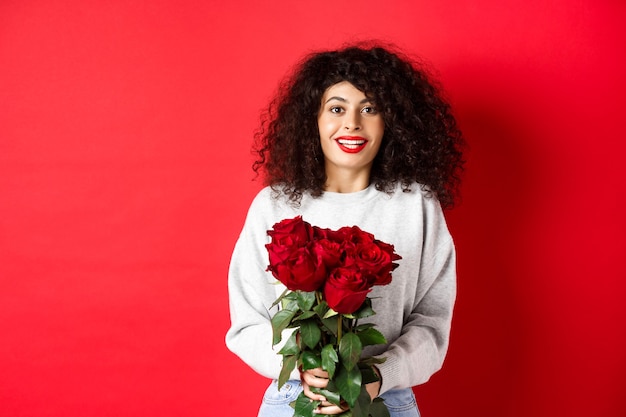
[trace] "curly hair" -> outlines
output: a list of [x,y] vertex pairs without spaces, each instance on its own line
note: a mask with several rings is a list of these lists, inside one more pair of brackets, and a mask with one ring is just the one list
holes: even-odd
[[254,152],[257,156],[253,166],[255,173],[263,173],[265,183],[297,204],[306,191],[316,198],[323,194],[326,178],[317,120],[323,94],[331,86],[343,81],[349,82],[371,99],[383,117],[385,129],[381,146],[374,160],[369,180],[381,191],[391,192],[399,183],[406,192],[417,182],[430,197],[435,196],[444,208],[452,208],[457,197],[464,163],[462,152],[464,141],[448,103],[444,100],[437,84],[431,80],[425,68],[388,47],[361,45],[350,45],[344,49],[312,53],[296,66],[294,72],[280,84],[278,92],[261,118],[261,126],[255,134]]

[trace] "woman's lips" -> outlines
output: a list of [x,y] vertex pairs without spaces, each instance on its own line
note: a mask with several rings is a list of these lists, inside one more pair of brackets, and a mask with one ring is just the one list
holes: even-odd
[[335,139],[335,140],[342,151],[349,153],[357,153],[361,151],[367,145],[367,141],[365,138],[357,136],[343,136]]

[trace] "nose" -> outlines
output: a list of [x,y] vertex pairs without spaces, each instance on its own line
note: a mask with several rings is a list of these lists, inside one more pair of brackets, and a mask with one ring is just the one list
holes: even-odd
[[352,113],[348,113],[345,118],[344,125],[345,130],[350,131],[357,131],[361,129],[361,126],[360,113],[356,112]]

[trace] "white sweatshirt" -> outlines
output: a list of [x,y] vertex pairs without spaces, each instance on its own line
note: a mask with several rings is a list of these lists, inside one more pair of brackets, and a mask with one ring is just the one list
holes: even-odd
[[[406,388],[426,382],[442,365],[448,346],[451,320],[456,291],[455,248],[436,198],[427,198],[418,184],[414,184],[409,192],[403,192],[400,187],[391,195],[378,191],[371,185],[364,190],[353,193],[340,193],[326,192],[318,199],[304,194],[299,208],[287,203],[285,197],[275,198],[269,186],[258,193],[251,205],[241,234],[235,246],[230,265],[228,280],[231,326],[226,335],[226,343],[229,349],[260,374],[275,380],[280,374],[282,356],[277,353],[280,347],[272,347],[272,332],[270,318],[277,311],[268,309],[285,288],[267,271],[268,255],[264,245],[270,241],[266,232],[277,222],[300,215],[308,222],[319,227],[337,229],[343,226],[356,225],[383,241],[394,245],[396,251],[402,258],[392,275],[392,282],[386,286],[375,286],[370,294],[376,315],[366,320],[376,323],[376,328],[384,334],[389,344],[366,347],[364,356],[378,355],[387,359],[383,364],[378,365],[382,378],[381,394],[391,389]],[[298,379],[298,374],[295,370],[292,377]]]

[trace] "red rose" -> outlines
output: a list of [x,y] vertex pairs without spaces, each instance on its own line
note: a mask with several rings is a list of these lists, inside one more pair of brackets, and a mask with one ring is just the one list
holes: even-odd
[[269,265],[267,269],[290,290],[315,291],[324,286],[324,291],[329,295],[327,300],[332,309],[341,313],[357,311],[373,285],[385,285],[391,282],[391,272],[398,266],[394,261],[402,258],[395,253],[392,245],[376,240],[372,234],[361,230],[358,226],[343,227],[336,231],[312,226],[300,216],[290,219],[286,219],[277,223],[267,232],[272,242],[266,245],[269,256]]
[[357,270],[350,268],[339,267],[334,269],[326,281],[323,289],[324,297],[330,308],[341,314],[349,314],[358,310],[366,298],[370,290],[370,286],[367,279]]
[[317,240],[313,243],[312,248],[313,253],[318,257],[319,263],[325,265],[327,272],[338,266],[341,259],[342,251],[341,245],[338,243],[328,239],[324,238]]
[[393,245],[383,242],[379,240],[375,240],[375,243],[379,246],[381,250],[386,252],[391,255],[392,261],[393,261],[402,259],[403,258],[399,255],[395,253],[395,250]]
[[307,222],[303,221],[302,216],[298,216],[292,219],[286,219],[279,222],[274,225],[272,230],[268,230],[267,234],[272,237],[272,243],[284,245],[301,247],[309,243],[313,238],[313,227]]
[[376,245],[380,248],[381,253],[385,254],[385,256],[389,256],[390,263],[385,266],[385,268],[380,271],[376,274],[376,281],[373,285],[386,285],[390,283],[392,278],[390,273],[400,265],[392,261],[397,261],[403,258],[394,251],[394,246],[378,240],[375,240]]
[[[273,276],[281,282],[290,290],[295,291],[299,290],[308,292],[320,289],[326,277],[326,269],[320,262],[319,258],[307,247],[301,247],[289,252],[283,251],[284,247],[268,244],[266,246],[270,255],[270,264],[267,269],[272,272]],[[282,259],[272,264],[271,259]]]
[[282,245],[273,243],[265,244],[269,257],[269,262],[270,266],[279,264],[288,260],[290,256],[292,256],[293,252],[297,251],[298,247],[296,246]]
[[[341,230],[337,230],[337,231],[325,228],[320,228],[313,225],[315,239],[319,240],[326,239],[338,243],[343,243],[346,239],[346,235],[345,231]],[[350,229],[348,228],[342,228],[345,229]]]
[[347,227],[347,226],[339,229],[336,233],[342,237],[342,239],[346,244],[351,243],[355,245],[359,245],[367,243],[370,243],[374,241],[374,235],[371,234],[362,230],[357,226]]
[[360,270],[370,283],[370,285],[388,285],[391,281],[391,273],[398,265],[391,261],[401,259],[398,255],[393,252],[393,246],[385,244],[379,241],[363,241],[363,243],[351,246],[347,249],[346,256],[345,265],[354,267]]

